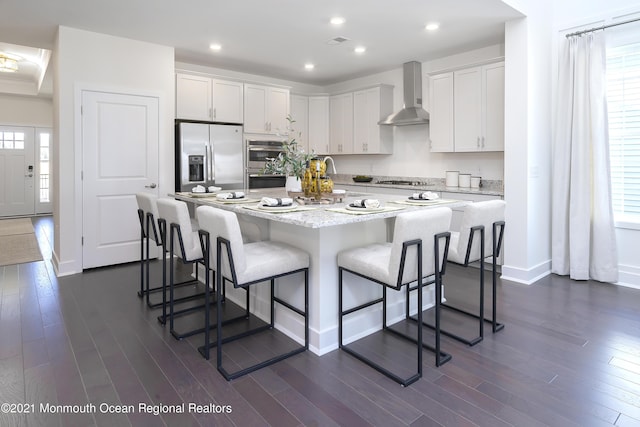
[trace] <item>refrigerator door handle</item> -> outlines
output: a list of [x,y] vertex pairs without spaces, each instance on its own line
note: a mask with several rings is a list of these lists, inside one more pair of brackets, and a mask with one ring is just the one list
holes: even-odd
[[208,169],[209,176],[208,181],[212,183],[215,183],[215,173],[214,158],[213,143],[210,141],[208,144],[208,150],[207,154],[208,160]]

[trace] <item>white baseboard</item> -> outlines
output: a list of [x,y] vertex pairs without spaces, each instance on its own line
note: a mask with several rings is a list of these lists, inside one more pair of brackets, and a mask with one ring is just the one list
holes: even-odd
[[51,260],[54,270],[56,277],[68,276],[69,275],[76,274],[82,272],[76,270],[76,265],[75,261],[70,261],[60,262],[60,261],[56,252],[52,250],[52,256]]
[[501,279],[523,284],[529,285],[551,274],[551,260],[547,260],[533,267],[526,269],[504,265],[502,267]]
[[615,283],[618,285],[629,287],[637,289],[640,289],[640,268],[638,267],[627,265],[619,265],[619,280]]

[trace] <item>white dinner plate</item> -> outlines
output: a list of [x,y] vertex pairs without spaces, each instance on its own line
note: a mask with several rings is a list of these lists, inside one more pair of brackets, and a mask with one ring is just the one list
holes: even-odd
[[348,205],[346,208],[347,210],[361,212],[366,212],[371,213],[384,211],[386,207],[367,208],[369,207],[357,207]]
[[437,200],[440,198],[438,197],[432,199],[414,198],[415,197],[411,196],[407,198],[412,201],[430,201]]
[[294,204],[290,204],[292,205],[280,206],[270,206],[258,205],[258,208],[262,210],[269,211],[278,211],[289,210],[293,210],[297,209],[298,205]]
[[406,200],[409,203],[419,205],[424,205],[433,204],[434,202],[438,202],[439,199],[430,199],[432,200],[426,199],[414,199],[410,198]]
[[202,198],[209,197],[215,197],[215,193],[207,192],[191,192],[188,194],[192,197],[198,197]]

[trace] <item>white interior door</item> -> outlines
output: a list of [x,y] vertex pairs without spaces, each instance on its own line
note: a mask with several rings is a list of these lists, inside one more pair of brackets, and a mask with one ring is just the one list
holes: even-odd
[[5,126],[0,126],[0,216],[10,216],[31,215],[35,214],[35,171],[34,132],[32,128]]
[[83,195],[83,269],[139,260],[139,226],[135,193],[146,191],[157,195],[159,130],[158,98],[145,96],[88,91],[82,92]]

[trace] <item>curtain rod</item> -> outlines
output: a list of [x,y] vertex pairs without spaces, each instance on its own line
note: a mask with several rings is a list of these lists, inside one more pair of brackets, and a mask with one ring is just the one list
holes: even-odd
[[626,24],[635,22],[640,21],[640,18],[634,18],[636,19],[631,19],[629,20],[602,26],[576,32],[572,33],[566,35],[567,38],[575,36],[578,36],[587,33],[603,30],[607,28],[613,27]]

